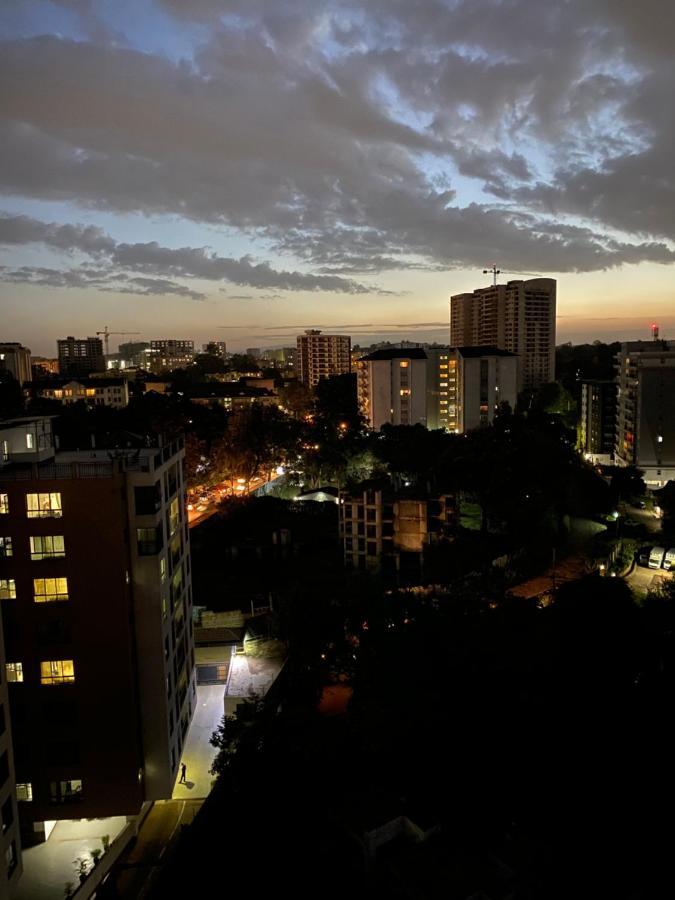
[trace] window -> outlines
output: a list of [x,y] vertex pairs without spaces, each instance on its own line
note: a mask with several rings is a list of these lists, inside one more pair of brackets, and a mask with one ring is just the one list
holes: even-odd
[[51,493],[43,493],[27,494],[26,498],[27,514],[28,518],[62,517],[61,492],[53,492]]
[[32,783],[16,783],[16,791],[17,801],[22,802],[32,802],[33,798]]
[[26,438],[26,447],[30,450],[34,449],[35,444],[34,435],[28,431],[25,436]]
[[0,514],[9,514],[9,508],[8,495],[5,493],[0,493]]
[[12,556],[12,539],[9,535],[4,537],[0,537],[0,558],[6,558]]
[[404,360],[399,363],[400,368],[408,368],[409,366],[409,362]]
[[137,540],[137,550],[139,556],[143,556],[156,555],[162,547],[162,532],[157,526],[152,528],[136,528]]
[[153,515],[161,508],[161,501],[160,484],[158,481],[155,485],[149,486],[139,486],[134,488],[135,511],[137,515]]
[[30,544],[31,560],[35,561],[50,558],[65,557],[65,544],[63,535],[54,535],[52,536],[30,536]]
[[34,589],[34,598],[35,602],[43,602],[66,601],[69,599],[67,578],[66,577],[55,578],[33,579]]
[[0,757],[0,788],[4,785],[9,777],[9,765],[7,752],[5,750]]
[[17,855],[15,841],[11,841],[5,852],[6,873],[8,878],[12,875],[17,865]]
[[77,802],[82,799],[82,781],[78,779],[75,780],[50,782],[50,798],[52,803],[60,803]]
[[71,683],[75,681],[74,666],[73,660],[52,660],[50,661],[43,661],[40,663],[41,677],[41,684],[46,685],[65,683]]
[[14,579],[0,579],[0,600],[9,599],[16,599],[16,585]]
[[1,454],[0,454],[2,462],[7,462],[9,459],[9,444],[7,440],[3,440],[0,445]]
[[167,569],[166,559],[163,556],[160,560],[160,579],[162,582],[166,579]]
[[6,662],[6,679],[8,683],[14,683],[23,682],[24,679],[23,674],[23,667],[21,662]]
[[170,504],[169,513],[169,535],[172,536],[178,528],[179,524],[179,502],[178,498],[174,498]]

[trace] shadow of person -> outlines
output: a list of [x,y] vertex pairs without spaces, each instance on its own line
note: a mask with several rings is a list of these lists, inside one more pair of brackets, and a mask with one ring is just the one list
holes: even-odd
[[189,780],[186,780],[183,784],[188,790],[192,790],[194,788],[195,784],[195,783]]

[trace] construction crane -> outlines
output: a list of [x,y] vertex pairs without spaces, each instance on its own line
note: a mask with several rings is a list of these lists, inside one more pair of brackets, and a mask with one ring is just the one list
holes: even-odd
[[496,286],[497,282],[497,276],[500,274],[513,274],[526,275],[530,277],[543,277],[538,273],[534,273],[502,270],[498,269],[494,263],[488,268],[483,269],[483,274],[493,274],[493,285]]
[[109,337],[112,335],[118,336],[133,335],[137,335],[142,333],[136,331],[132,332],[112,332],[108,330],[108,326],[106,324],[103,331],[97,331],[95,335],[104,337],[105,351],[105,355],[108,356],[109,354]]

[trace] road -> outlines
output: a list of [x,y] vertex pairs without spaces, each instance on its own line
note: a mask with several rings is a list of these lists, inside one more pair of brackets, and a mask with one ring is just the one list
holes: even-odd
[[[189,504],[195,507],[192,509],[188,509],[188,524],[191,529],[212,516],[218,510],[218,501]],[[243,489],[235,491],[235,496],[243,496],[252,494],[266,483],[268,478],[256,476],[249,481],[248,486],[240,483],[238,485]],[[210,495],[219,493],[224,497],[232,494],[232,481],[229,479],[221,482],[209,490]],[[276,476],[268,480],[273,482],[280,476]]]
[[661,583],[672,578],[672,573],[661,569],[658,570],[636,565],[632,572],[624,579],[637,596],[641,598],[645,597],[649,590],[656,587]]
[[182,825],[190,824],[202,804],[203,800],[167,800],[156,802],[142,825],[137,838],[113,869],[106,883],[105,896],[122,900],[138,900],[144,896],[150,885],[153,875],[164,862],[163,858],[171,849],[179,837]]

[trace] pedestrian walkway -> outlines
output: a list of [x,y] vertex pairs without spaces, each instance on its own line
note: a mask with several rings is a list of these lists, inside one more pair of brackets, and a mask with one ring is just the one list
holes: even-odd
[[63,900],[65,885],[71,881],[74,887],[80,882],[73,861],[80,857],[85,857],[91,865],[91,850],[102,848],[101,837],[108,834],[112,843],[127,824],[126,816],[118,816],[102,819],[65,820],[57,822],[48,840],[40,845],[23,849],[23,864],[24,870],[11,900]]
[[177,781],[172,795],[174,799],[203,799],[210,793],[213,777],[209,772],[216,750],[209,742],[212,734],[218,727],[224,714],[224,700],[225,684],[198,685],[196,691],[196,703],[195,712],[188,730],[181,760],[186,766],[186,784],[179,783],[180,773],[180,765]]

